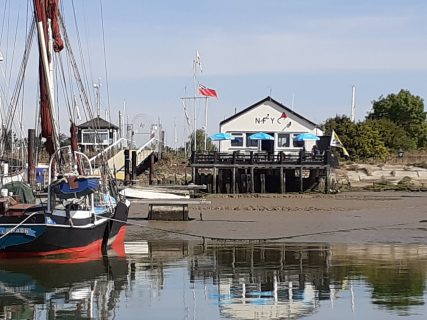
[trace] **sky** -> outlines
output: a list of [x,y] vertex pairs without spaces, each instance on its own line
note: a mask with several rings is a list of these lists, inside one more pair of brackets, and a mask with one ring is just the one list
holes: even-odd
[[[70,22],[72,35],[74,20],[73,12],[70,8],[74,4],[83,50],[90,58],[85,59],[88,82],[101,81],[102,107],[110,106],[112,121],[117,123],[118,110],[122,110],[125,101],[125,115],[136,126],[160,120],[166,132],[167,144],[174,147],[175,127],[179,146],[189,133],[180,97],[194,94],[192,63],[198,49],[204,71],[197,74],[197,82],[216,90],[220,99],[209,99],[208,122],[208,134],[218,132],[220,121],[270,95],[275,99],[307,118],[319,124],[336,115],[350,115],[352,86],[356,86],[356,119],[363,120],[371,108],[372,101],[405,88],[425,99],[427,95],[427,3],[423,0],[363,0],[353,1],[331,0],[269,0],[165,1],[131,0],[125,1],[99,0],[62,0],[65,22]],[[12,7],[10,17],[26,8],[26,0],[0,0],[0,9]],[[197,105],[198,128],[204,125],[204,104]],[[0,52],[11,52],[5,48],[5,36],[0,40]],[[31,125],[35,118],[30,118],[25,125]],[[188,110],[191,120],[193,109],[192,105]]]

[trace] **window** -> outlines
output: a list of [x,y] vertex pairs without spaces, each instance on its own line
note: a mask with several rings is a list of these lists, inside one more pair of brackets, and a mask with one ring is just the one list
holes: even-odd
[[304,145],[304,141],[296,141],[295,138],[301,133],[296,133],[292,134],[293,147],[295,147],[302,148]]
[[254,133],[246,133],[246,147],[256,147],[258,146],[258,142],[257,140],[253,140],[248,137]]
[[231,140],[231,146],[234,147],[243,147],[243,134],[241,133],[232,133],[232,134],[234,138],[235,139]]
[[289,148],[290,146],[290,134],[286,134],[288,133],[284,134],[278,134],[278,147],[283,148]]
[[91,145],[99,144],[103,145],[107,145],[110,143],[108,130],[96,130],[84,129],[86,130],[82,130],[82,144]]

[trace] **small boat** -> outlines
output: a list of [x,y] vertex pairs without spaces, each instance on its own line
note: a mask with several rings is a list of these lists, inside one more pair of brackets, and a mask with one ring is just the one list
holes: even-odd
[[[130,203],[118,193],[117,185],[105,160],[100,162],[99,176],[94,176],[91,162],[86,155],[78,151],[76,127],[71,116],[71,146],[60,147],[59,136],[54,114],[56,110],[54,95],[54,54],[59,52],[65,47],[60,33],[66,27],[59,23],[59,0],[34,0],[34,17],[39,41],[39,71],[41,136],[46,150],[49,155],[47,200],[38,204],[22,203],[17,199],[4,195],[0,200],[0,258],[42,256],[83,253],[100,252],[124,241],[128,213]],[[70,47],[65,36],[65,46]]]
[[120,194],[124,196],[128,199],[189,199],[190,197],[188,193],[178,193],[180,194],[165,191],[136,188],[126,188],[122,190],[121,189]]

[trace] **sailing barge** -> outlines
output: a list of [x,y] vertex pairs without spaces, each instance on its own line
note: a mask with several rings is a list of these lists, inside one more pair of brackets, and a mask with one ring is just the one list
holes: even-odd
[[[13,257],[43,256],[61,254],[79,254],[102,250],[124,240],[125,228],[130,203],[118,194],[117,187],[106,161],[101,161],[97,176],[93,175],[94,171],[87,156],[78,151],[75,121],[70,113],[71,130],[71,146],[60,147],[55,113],[54,84],[53,66],[54,54],[60,52],[65,46],[68,50],[68,55],[72,57],[68,37],[61,38],[61,30],[65,33],[64,21],[60,19],[58,0],[34,0],[34,21],[27,37],[31,37],[36,25],[39,51],[39,76],[41,136],[50,159],[49,164],[49,180],[47,200],[39,204],[17,203],[9,197],[0,202],[0,258]],[[78,70],[73,70],[77,82],[81,83]],[[91,114],[92,110],[86,99],[87,114]],[[34,165],[29,161],[30,177]],[[86,92],[80,92],[80,97],[87,97]],[[80,85],[79,90],[85,91]]]

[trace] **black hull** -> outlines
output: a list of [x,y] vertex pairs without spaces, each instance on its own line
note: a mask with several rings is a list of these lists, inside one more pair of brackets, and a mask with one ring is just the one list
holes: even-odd
[[[95,222],[84,225],[72,226],[69,224],[46,224],[46,229],[41,235],[30,242],[0,249],[0,257],[41,256],[60,254],[74,254],[94,252],[98,252],[112,246],[115,240],[124,240],[124,234],[128,213],[128,207],[124,202],[119,202],[116,207],[114,215],[111,217],[98,216]],[[23,224],[23,226],[30,226],[35,223],[40,223],[40,218],[44,215],[36,215],[37,221]],[[0,217],[0,225],[4,223],[10,223],[10,217]],[[119,234],[123,236],[119,238]]]

